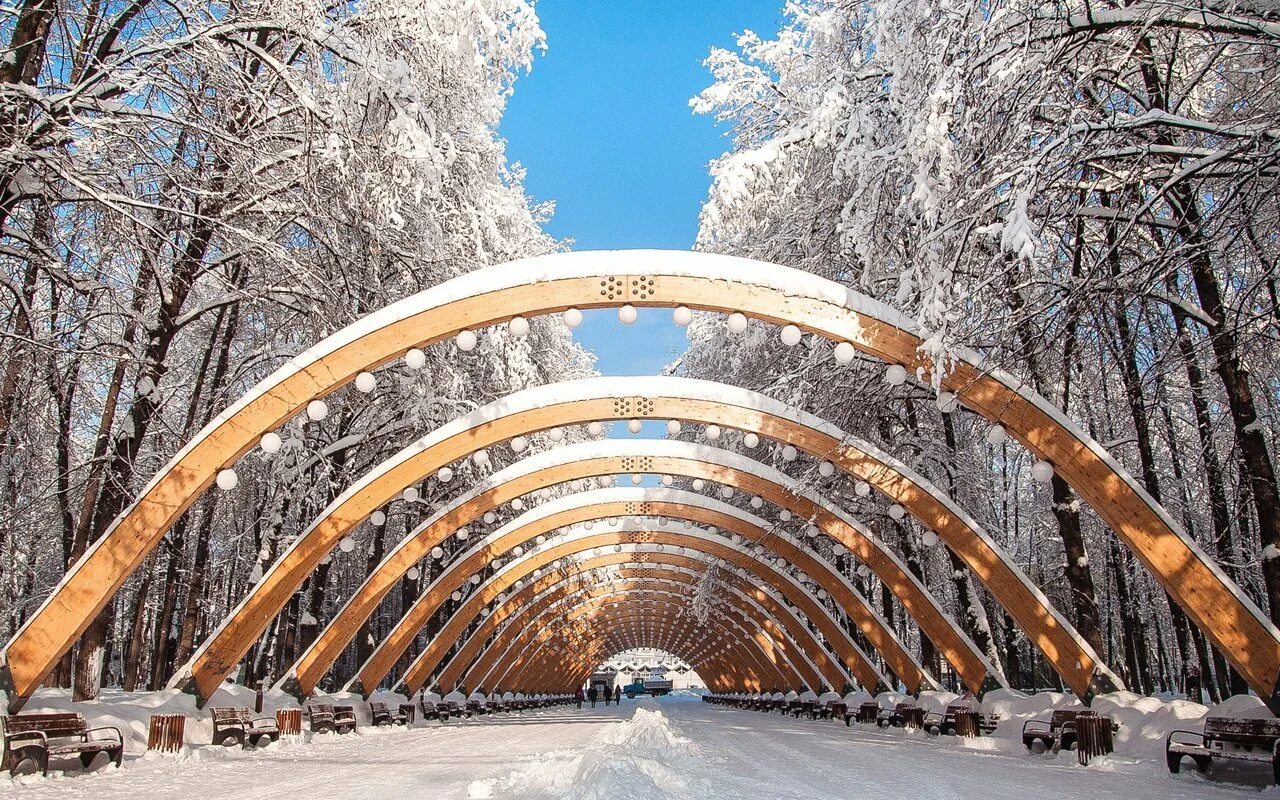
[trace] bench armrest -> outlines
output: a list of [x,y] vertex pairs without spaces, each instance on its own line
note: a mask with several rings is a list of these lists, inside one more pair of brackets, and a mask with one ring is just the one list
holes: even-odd
[[273,717],[261,717],[252,719],[252,724],[256,727],[258,723],[263,722],[269,723],[273,727],[278,727],[278,721]]
[[105,726],[101,727],[87,729],[82,735],[86,741],[90,740],[90,734],[102,731],[110,731],[114,732],[116,740],[121,743],[123,743],[123,739],[122,734],[119,728],[112,726]]
[[1201,732],[1186,730],[1171,730],[1166,737],[1166,751],[1172,744],[1183,744],[1194,745],[1194,742],[1179,741],[1175,741],[1175,736],[1184,735],[1194,737],[1199,739],[1199,747],[1205,747],[1205,735]]
[[34,730],[25,732],[5,733],[4,740],[6,746],[11,743],[17,741],[36,740],[47,747],[48,739],[47,735],[43,731]]
[[[1043,720],[1029,720],[1024,723],[1022,730],[1023,734],[1030,732],[1047,733],[1051,732],[1051,726],[1050,722]],[[1031,726],[1040,726],[1032,729]]]

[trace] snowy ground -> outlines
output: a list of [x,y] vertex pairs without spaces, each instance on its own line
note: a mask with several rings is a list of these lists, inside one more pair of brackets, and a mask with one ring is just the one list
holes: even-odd
[[[710,706],[687,696],[624,702],[621,708],[566,708],[396,730],[365,729],[353,736],[324,735],[304,741],[284,741],[252,752],[196,745],[181,756],[127,757],[125,768],[0,780],[0,795],[27,798],[255,798],[359,798],[363,800],[427,798],[560,798],[564,800],[713,800],[863,798],[966,798],[1036,800],[1052,797],[1199,800],[1256,796],[1259,788],[1215,782],[1194,774],[1168,775],[1161,760],[1117,756],[1087,768],[1077,766],[1073,754],[1031,755],[1009,739],[991,738],[973,741],[804,720]],[[1251,775],[1259,783],[1266,773],[1230,772],[1235,779]]]

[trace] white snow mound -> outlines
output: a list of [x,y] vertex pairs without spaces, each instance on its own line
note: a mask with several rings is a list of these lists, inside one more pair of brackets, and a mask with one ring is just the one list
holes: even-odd
[[671,728],[668,718],[659,711],[639,708],[631,719],[610,727],[598,740],[576,755],[563,752],[544,754],[534,766],[512,774],[508,781],[516,798],[555,798],[561,800],[678,800],[704,797],[708,794],[690,781],[700,771],[692,766],[697,759],[696,746]]

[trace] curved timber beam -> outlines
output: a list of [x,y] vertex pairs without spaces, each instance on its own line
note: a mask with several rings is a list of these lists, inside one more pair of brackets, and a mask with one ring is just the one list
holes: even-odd
[[[692,559],[679,558],[683,569],[673,569],[655,560],[659,553],[653,553],[654,559],[642,568],[618,568],[612,581],[602,588],[578,590],[560,603],[568,602],[583,596],[591,597],[629,587],[640,588],[652,583],[668,585],[678,584],[690,591],[695,591],[698,584],[698,570],[703,564]],[[522,606],[527,587],[483,620],[475,631],[471,632],[456,654],[449,659],[436,682],[440,686],[453,686],[460,682],[463,671],[469,667],[483,641],[494,630],[499,612],[511,605],[525,622],[537,604],[527,608]],[[791,625],[805,626],[792,611],[759,586],[752,585],[738,576],[726,573],[719,578],[739,598],[763,610],[790,630],[795,641],[802,642],[809,633],[797,634]],[[840,684],[850,681],[850,676],[815,640],[815,647],[805,652],[822,673],[828,685],[837,680]],[[818,627],[824,636],[839,635],[839,629]],[[812,612],[802,608],[811,621],[822,614],[815,608]]]
[[[297,680],[297,694],[309,693],[404,574],[457,529],[475,523],[482,515],[531,492],[566,482],[646,468],[656,472],[713,481],[753,493],[807,521],[850,550],[900,599],[906,610],[973,691],[980,693],[991,670],[977,647],[898,558],[864,526],[814,492],[800,488],[781,471],[726,450],[676,441],[629,441],[607,440],[570,445],[534,455],[494,474],[428,518],[397,544],[374,570],[285,676]],[[918,663],[912,664],[882,620],[852,586],[845,590],[824,580],[823,569],[811,574],[833,597],[909,686],[917,684]],[[714,507],[741,514],[736,508],[716,501]],[[761,543],[772,550],[772,536]]]
[[[832,596],[853,606],[852,618],[863,623],[868,617],[880,623],[879,629],[868,625],[873,645],[879,641],[888,661],[914,692],[924,683],[935,685],[873,610],[851,601],[857,590],[826,562],[809,554],[793,538],[777,533],[764,538],[763,521],[729,505],[688,492],[666,489],[606,489],[586,492],[547,503],[498,528],[449,565],[408,610],[360,671],[360,685],[375,686],[402,654],[448,594],[491,561],[519,547],[531,547],[538,536],[580,523],[579,536],[596,524],[609,527],[603,520],[638,515],[676,515],[743,535],[749,543],[760,537],[764,544],[826,588]],[[883,679],[867,657],[831,617],[827,608],[811,596],[803,585],[752,555],[745,545],[736,545],[727,539],[701,530],[681,530],[677,524],[668,533],[659,518],[651,523],[668,545],[706,551],[705,544],[716,548],[711,552],[732,554],[736,566],[750,571],[823,624],[829,640],[843,645],[841,655],[862,681],[873,686]],[[285,679],[281,686],[305,696],[306,689]],[[622,525],[625,530],[635,530],[635,524]]]
[[[535,549],[505,566],[484,585],[484,595],[492,599],[506,594],[508,589],[532,574],[535,579],[552,563],[567,557],[577,557],[583,560],[583,567],[622,562],[622,553],[630,553],[632,544],[648,544],[655,548],[697,550],[747,571],[785,595],[794,604],[806,611],[843,645],[842,650],[862,680],[872,686],[885,681],[868,658],[844,635],[837,634],[838,626],[828,617],[829,612],[810,597],[800,584],[721,537],[700,530],[650,531],[647,525],[629,520],[599,533],[578,529],[553,538],[541,549]],[[469,558],[461,559],[424,591],[360,669],[350,687],[374,688],[397,662],[428,620],[456,587],[465,583],[475,570],[482,567],[486,548],[478,546]],[[558,524],[529,531],[529,526],[518,526],[517,531],[505,538],[495,531],[498,542],[491,548],[499,553],[533,537],[537,532],[555,530]],[[646,560],[669,560],[668,553],[655,550]],[[595,549],[603,550],[591,556],[579,555]],[[419,661],[433,650],[430,646],[419,657]],[[626,504],[620,504],[619,512],[625,513]],[[598,513],[599,505],[586,507]],[[550,515],[547,521],[556,521],[557,515]],[[455,619],[463,613],[461,607],[455,614]],[[602,553],[606,549],[615,550],[610,554]],[[480,612],[476,606],[471,617]],[[407,673],[415,675],[414,666]],[[422,682],[420,673],[415,682]]]
[[[744,259],[694,252],[625,251],[554,254],[473,272],[400,301],[337,332],[295,358],[210,422],[151,480],[134,503],[109,526],[11,640],[0,657],[11,710],[20,707],[43,678],[220,469],[232,464],[267,432],[297,414],[311,400],[331,393],[356,377],[418,346],[433,343],[462,330],[498,323],[519,314],[536,315],[577,307],[686,305],[700,309],[741,313],[771,322],[790,323],[889,363],[916,367],[926,343],[904,316],[880,303],[813,274]],[[1005,426],[1020,443],[1053,466],[1123,539],[1262,697],[1272,697],[1280,670],[1280,631],[1111,456],[1059,410],[1013,376],[989,364],[976,352],[958,351],[947,374],[933,377],[970,409]],[[1087,698],[1096,666],[1088,656],[1067,681]],[[886,493],[902,501],[903,486]],[[977,573],[982,579],[999,581],[998,575]]]
[[[561,642],[563,647],[584,650],[592,635],[593,627],[608,623],[621,626],[631,623],[651,630],[664,627],[672,627],[676,624],[659,616],[662,611],[679,611],[680,605],[671,603],[664,604],[670,608],[648,608],[634,611],[618,604],[627,602],[624,597],[598,600],[575,611],[575,620],[586,614],[596,615],[594,623],[569,622],[558,627],[548,627],[536,634],[530,647],[517,654],[504,666],[503,675],[510,682],[518,685],[539,680],[564,669],[564,662],[542,663],[537,657],[549,643]],[[795,661],[785,637],[779,638],[761,628],[749,629],[750,621],[732,620],[732,628],[740,633],[742,643],[747,644],[756,655],[755,662],[763,669],[758,678],[768,678],[786,685],[797,685],[818,676],[810,670],[807,674]],[[602,612],[601,607],[614,606],[616,610]],[[598,659],[599,655],[594,653],[586,659]]]
[[[625,598],[599,598],[585,607],[576,610],[574,619],[560,625],[544,628],[534,634],[529,646],[504,663],[500,683],[519,685],[541,681],[563,669],[564,662],[544,663],[537,658],[546,645],[561,642],[563,646],[583,651],[590,644],[593,630],[604,630],[606,624],[622,628],[631,627],[651,633],[669,627],[674,631],[682,624],[692,626],[693,622],[686,619],[666,619],[660,615],[666,611],[678,612],[679,606],[672,603],[655,605],[672,606],[668,609],[651,606],[639,609],[627,608]],[[743,619],[727,613],[718,615],[721,620],[717,629],[721,636],[737,634],[736,642],[752,655],[738,662],[738,668],[760,680],[781,681],[785,686],[804,680],[803,674],[793,661],[787,646],[764,629],[743,624]],[[594,624],[581,621],[584,615],[593,615]]]
[[[579,555],[601,549],[593,558],[613,560],[603,550],[617,548],[612,557],[624,555],[642,561],[655,560],[667,555],[660,548],[686,546],[731,561],[746,564],[753,563],[732,548],[689,536],[632,530],[582,535],[551,543],[544,550],[527,555],[505,567],[486,582],[477,587],[407,669],[401,681],[413,691],[426,682],[447,650],[455,644],[486,604],[490,603],[530,574],[536,575],[558,560],[582,558],[584,570],[598,565]],[[796,619],[796,628],[790,630],[807,658],[815,662],[825,658],[825,653],[809,631]],[[359,685],[367,689],[376,686],[382,677],[368,671],[369,662],[358,677]],[[773,633],[777,626],[765,614],[759,621]],[[398,649],[383,651],[393,655],[392,663],[399,658]],[[420,627],[406,626],[412,639]],[[376,652],[370,663],[379,657]]]

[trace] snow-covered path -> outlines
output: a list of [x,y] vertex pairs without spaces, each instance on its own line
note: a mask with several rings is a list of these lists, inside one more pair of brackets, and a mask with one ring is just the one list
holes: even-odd
[[1120,761],[1083,769],[1069,756],[1032,756],[1009,742],[987,739],[972,742],[802,720],[708,706],[692,699],[625,701],[621,709],[561,709],[409,730],[369,730],[354,736],[322,736],[306,744],[280,743],[255,752],[199,747],[186,759],[152,756],[127,763],[125,769],[0,783],[0,793],[25,798],[259,798],[358,798],[364,800],[423,798],[561,798],[565,800],[711,800],[877,798],[1032,800],[1050,797],[1198,800],[1255,796],[1258,789],[1210,782],[1193,774],[1170,778],[1161,763]]

